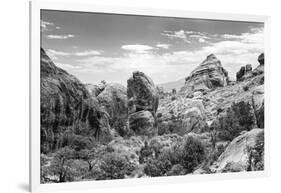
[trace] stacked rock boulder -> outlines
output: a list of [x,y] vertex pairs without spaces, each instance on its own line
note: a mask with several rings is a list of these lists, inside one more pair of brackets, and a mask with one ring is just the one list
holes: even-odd
[[142,72],[138,71],[134,71],[132,77],[128,79],[127,84],[128,109],[128,116],[129,128],[137,135],[141,135],[150,137],[155,135],[157,132],[157,128],[156,113],[158,106],[159,101],[159,97],[158,92],[152,80],[146,75]]

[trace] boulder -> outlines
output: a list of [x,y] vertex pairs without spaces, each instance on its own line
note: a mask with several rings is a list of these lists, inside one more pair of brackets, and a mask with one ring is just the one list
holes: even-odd
[[147,110],[154,114],[157,110],[158,106],[159,98],[157,90],[152,80],[142,72],[136,71],[132,73],[134,74],[133,75],[127,82],[127,89],[128,105],[128,109],[129,113],[132,113],[137,112],[143,110]]
[[235,138],[228,146],[218,159],[216,165],[217,165],[216,172],[223,172],[244,171],[248,171],[259,170],[263,168],[264,144],[264,129],[253,129]]
[[218,87],[223,87],[227,85],[228,83],[228,72],[222,67],[221,63],[214,54],[211,54],[196,68],[192,71],[190,75],[186,78],[185,85],[181,90],[181,92],[191,92],[196,91],[209,90]]
[[127,91],[128,103],[129,125],[130,129],[134,131],[137,134],[146,135],[146,134],[150,136],[156,134],[156,123],[157,125],[156,116],[156,112],[158,108],[159,98],[158,92],[152,80],[147,76],[143,72],[135,71],[132,76],[127,82]]
[[157,129],[155,126],[155,119],[150,111],[145,110],[141,110],[143,111],[140,111],[130,114],[128,119],[129,121],[129,127],[136,135],[145,136],[151,137],[157,134]]
[[[97,139],[105,133],[109,133],[109,128],[107,128],[106,120],[99,108],[98,102],[93,98],[91,96],[83,84],[75,77],[64,70],[56,66],[47,55],[45,51],[41,47],[41,63],[40,68],[41,72],[40,81],[40,88],[41,132],[41,152],[47,153],[53,150],[56,150],[62,147],[63,140],[65,133],[79,133],[79,135],[92,136]],[[102,121],[105,125],[100,125]]]
[[120,84],[114,83],[109,83],[111,84],[106,84],[104,88],[101,93],[97,96],[97,99],[101,107],[102,107],[106,110],[110,117],[110,125],[112,126],[114,125],[116,121],[121,119],[126,122],[127,118],[127,92],[125,87]]

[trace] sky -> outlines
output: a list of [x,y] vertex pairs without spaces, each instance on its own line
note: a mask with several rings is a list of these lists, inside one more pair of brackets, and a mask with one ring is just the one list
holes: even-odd
[[97,84],[101,81],[122,83],[125,87],[127,80],[131,76],[133,71],[139,70],[151,77],[155,84],[159,84],[178,80],[187,77],[193,69],[197,67],[209,54],[215,54],[229,74],[232,79],[235,79],[235,75],[242,65],[251,64],[255,68],[258,64],[257,58],[260,53],[264,52],[264,27],[263,23],[196,19],[163,17],[124,15],[97,13],[78,12],[46,10],[41,10],[41,46],[47,53],[56,65],[64,69],[74,75],[84,83],[88,83]]

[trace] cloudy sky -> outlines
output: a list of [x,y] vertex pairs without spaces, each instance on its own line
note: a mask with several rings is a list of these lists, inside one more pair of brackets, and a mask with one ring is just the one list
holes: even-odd
[[230,76],[234,78],[236,73],[242,65],[250,64],[254,67],[258,65],[257,58],[260,53],[264,51],[264,35],[263,24],[259,23],[238,22],[207,20],[157,17],[104,14],[54,11],[43,10],[41,13],[41,46],[45,49],[56,65],[66,70],[80,79],[83,83],[97,83],[103,80],[110,82],[117,82],[126,85],[127,80],[133,71],[138,70],[142,71],[150,76],[156,84],[174,81],[185,77],[210,54],[213,53],[220,59],[224,68],[229,72]]

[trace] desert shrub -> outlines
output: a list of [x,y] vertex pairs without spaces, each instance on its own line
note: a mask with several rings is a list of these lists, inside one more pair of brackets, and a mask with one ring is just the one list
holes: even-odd
[[147,162],[148,159],[153,158],[154,154],[154,149],[148,145],[148,144],[145,140],[145,144],[144,147],[141,148],[139,158],[139,162],[142,163]]
[[144,171],[148,176],[156,176],[177,175],[182,175],[187,173],[191,173],[198,165],[202,163],[205,157],[205,148],[203,144],[198,140],[190,136],[186,138],[184,143],[179,142],[170,149],[159,153],[155,158],[150,157],[146,163]]
[[191,173],[199,164],[201,164],[206,156],[205,155],[205,149],[203,144],[199,140],[194,138],[194,137],[189,136],[184,143],[182,154],[179,154],[180,158],[177,159],[179,159],[181,163],[180,163],[187,171],[187,173]]
[[75,176],[74,171],[71,165],[73,160],[74,154],[74,150],[68,147],[63,147],[65,148],[60,149],[56,152],[55,153],[50,165],[48,168],[45,168],[45,172],[49,173],[45,176],[54,176],[54,182],[59,182],[74,181],[73,176]]
[[248,131],[254,128],[255,126],[255,117],[251,104],[247,102],[242,101],[237,103],[233,103],[231,107],[228,108],[225,115],[221,116],[218,117],[211,125],[211,129],[218,131],[218,136],[221,140],[230,141],[234,139],[236,137],[241,133],[241,131],[247,130]]
[[172,120],[171,120],[164,122],[160,122],[158,125],[158,135],[162,135],[166,134],[175,133],[181,135],[185,132],[184,131],[182,120],[178,120],[173,116],[172,115]]
[[249,154],[248,168],[246,169],[249,171],[257,171],[264,170],[264,134],[262,133],[257,136],[257,141],[255,145],[252,149],[248,150],[251,152],[248,152]]
[[173,95],[171,99],[172,101],[176,100],[176,97],[174,96]]
[[177,165],[173,165],[170,171],[167,172],[168,177],[169,176],[173,176],[184,175],[186,172],[183,166],[179,164],[175,164]]
[[111,127],[115,128],[115,129],[119,135],[123,137],[127,136],[129,132],[129,128],[127,126],[127,117],[125,118],[120,118],[115,120],[113,126]]
[[168,173],[167,172],[171,170],[172,166],[172,165],[169,159],[167,159],[164,155],[166,154],[162,154],[156,159],[149,159],[146,164],[144,168],[144,171],[146,175],[154,177],[159,176],[164,176]]
[[115,153],[112,153],[105,155],[102,159],[100,167],[99,166],[100,171],[97,175],[96,179],[98,180],[115,179],[122,179],[131,174],[134,169],[135,171],[136,166],[124,157],[121,156]]

